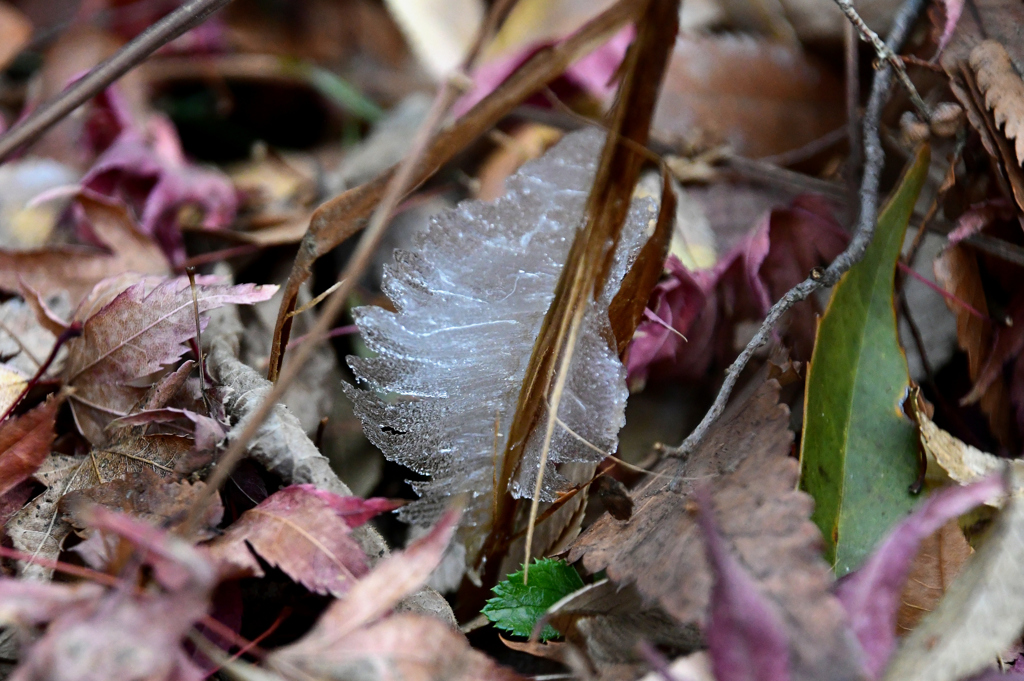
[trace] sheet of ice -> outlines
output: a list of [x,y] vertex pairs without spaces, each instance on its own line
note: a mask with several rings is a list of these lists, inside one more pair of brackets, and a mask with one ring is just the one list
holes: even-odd
[[[489,530],[495,466],[500,470],[508,430],[534,344],[577,229],[583,226],[585,205],[603,143],[604,133],[591,129],[568,135],[542,158],[527,164],[509,180],[506,196],[494,202],[467,201],[435,217],[419,239],[414,252],[395,251],[393,264],[385,269],[384,290],[398,310],[396,314],[379,307],[358,307],[354,318],[375,358],[347,358],[364,391],[345,384],[368,438],[381,449],[387,458],[430,477],[413,485],[422,498],[402,509],[403,520],[423,525],[436,519],[454,494],[469,493],[462,525],[478,528],[477,536]],[[586,313],[557,416],[564,425],[555,428],[544,485],[545,501],[565,482],[557,473],[557,463],[569,461],[597,462],[616,449],[627,395],[625,370],[614,349],[607,309],[631,264],[653,230],[657,207],[654,198],[633,200],[608,282]],[[518,498],[532,496],[544,434],[543,426],[530,437],[513,487]],[[495,438],[495,419],[499,420],[499,436]]]

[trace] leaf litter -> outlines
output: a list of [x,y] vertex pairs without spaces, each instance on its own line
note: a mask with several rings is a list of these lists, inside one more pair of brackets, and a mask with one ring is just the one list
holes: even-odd
[[[3,154],[40,137],[0,173],[0,399],[0,510],[6,537],[0,548],[0,651],[11,678],[405,678],[768,679],[989,678],[1021,661],[1017,477],[1024,424],[1020,211],[1024,198],[1019,148],[1022,58],[1018,9],[997,0],[881,3],[851,25],[869,44],[842,36],[855,12],[790,0],[762,12],[714,0],[698,11],[669,2],[461,2],[456,75],[441,74],[430,31],[452,29],[430,3],[296,3],[285,13],[264,6],[218,12],[114,83],[79,77],[147,25],[178,23],[172,4],[143,8],[97,2],[53,28],[37,6],[19,0],[0,10],[0,35],[10,36],[0,94]],[[737,377],[740,392],[687,456],[676,446],[724,380],[726,397]],[[25,134],[49,109],[37,94],[85,102],[79,113]],[[383,214],[352,254],[342,242],[394,203],[398,214],[381,249]],[[846,422],[841,462],[812,454],[835,448],[827,433]],[[814,524],[837,494],[845,504],[835,527]],[[929,305],[905,285],[936,275]],[[849,292],[870,280],[870,315]],[[849,512],[856,490],[868,490],[867,514]],[[899,211],[883,210],[872,246],[869,229],[886,195]],[[446,115],[468,73],[476,86]],[[908,157],[913,188],[895,176]],[[114,58],[138,62],[135,42]],[[436,84],[440,95],[427,106],[421,92]],[[893,59],[871,33],[888,34]],[[814,281],[837,285],[808,298]],[[855,66],[878,57],[879,71]]]

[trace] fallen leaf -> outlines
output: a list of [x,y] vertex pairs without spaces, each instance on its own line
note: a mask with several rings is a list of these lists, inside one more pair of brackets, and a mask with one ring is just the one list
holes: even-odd
[[0,250],[0,288],[17,294],[24,283],[45,298],[66,291],[74,305],[84,298],[96,284],[105,278],[126,272],[157,275],[169,274],[169,263],[154,241],[138,231],[125,206],[120,202],[83,192],[77,200],[98,243],[110,253],[88,246],[52,246],[41,249],[25,251]]
[[[884,681],[957,681],[983,671],[1016,640],[1024,626],[1024,576],[1021,571],[1024,564],[1024,505],[1018,497],[1012,497],[1000,513],[982,545],[970,559],[935,610],[926,616],[898,647],[885,672]],[[1010,475],[1014,488],[1021,482],[1016,475]]]
[[[739,397],[702,444],[685,462],[669,459],[656,466],[653,477],[633,493],[634,514],[628,521],[617,521],[605,516],[596,521],[570,548],[568,560],[582,559],[589,571],[606,570],[609,577],[618,584],[633,583],[644,596],[655,601],[681,625],[705,626],[713,585],[696,522],[687,505],[694,487],[710,486],[717,523],[736,556],[783,619],[790,647],[790,669],[794,680],[861,678],[860,664],[848,633],[840,604],[828,592],[832,580],[828,565],[820,558],[820,534],[810,520],[811,500],[795,489],[797,464],[789,455],[792,442],[787,408],[777,404],[779,385],[774,380],[758,385],[753,397]],[[680,491],[670,489],[672,480],[678,480]]]
[[0,424],[0,496],[4,495],[16,486],[33,475],[50,453],[50,446],[55,438],[54,430],[57,411],[63,402],[63,397],[51,397],[51,398],[24,414],[10,418]]
[[841,126],[843,122],[842,109],[834,104],[842,99],[841,84],[825,66],[798,46],[749,36],[728,34],[698,37],[678,36],[652,127],[661,136],[690,140],[702,133],[707,143],[728,144],[738,154],[753,157],[767,156],[799,147]]
[[[125,416],[141,402],[156,373],[164,370],[185,352],[185,342],[196,335],[192,290],[187,276],[173,279],[140,281],[123,290],[111,285],[106,295],[114,298],[84,319],[82,335],[68,342],[68,359],[62,376],[66,384],[76,389],[70,398],[73,414],[80,431],[95,445],[107,440],[106,427],[113,419]],[[200,314],[230,303],[251,303],[269,298],[277,287],[248,285],[232,286],[220,284],[216,278],[197,277],[195,292]]]
[[997,126],[1002,126],[1006,137],[1015,141],[1015,150],[1018,164],[1024,163],[1024,82],[1016,70],[1005,48],[997,40],[985,40],[972,49],[969,60],[970,66],[975,72],[978,86],[985,98],[985,103],[992,112]]
[[33,27],[31,21],[17,8],[7,1],[0,3],[0,47],[0,68],[6,68],[10,63],[27,44],[32,36]]
[[[70,532],[70,525],[59,516],[58,503],[66,494],[124,478],[131,473],[147,468],[165,477],[173,474],[175,461],[192,449],[192,439],[164,435],[140,436],[126,429],[120,432],[119,437],[105,447],[94,447],[86,456],[71,456],[53,453],[43,463],[33,476],[47,487],[44,491],[10,519],[6,527],[15,547],[31,556],[54,560],[59,556],[64,541]],[[52,573],[52,569],[35,564],[21,564],[20,574],[24,577],[46,578]]]
[[332,603],[305,637],[275,652],[270,659],[271,666],[283,672],[297,667],[313,674],[328,672],[337,662],[352,658],[343,654],[341,647],[350,637],[385,615],[401,600],[421,587],[440,561],[454,533],[459,517],[458,511],[447,511],[427,535],[414,542],[402,552],[398,552],[381,561],[367,574],[352,585],[345,597]]
[[924,616],[935,608],[958,575],[973,551],[956,519],[947,522],[923,542],[911,566],[901,596],[896,618],[896,627],[899,632],[907,632],[915,628]]
[[1001,494],[1004,488],[999,476],[993,476],[972,485],[942,490],[934,494],[909,517],[896,526],[876,549],[861,568],[841,580],[836,587],[836,593],[847,612],[864,654],[866,669],[872,679],[880,677],[896,644],[896,620],[905,583],[921,543],[948,522],[978,505]]
[[755,582],[730,551],[715,525],[710,498],[705,490],[698,493],[699,521],[707,559],[714,576],[707,633],[708,648],[715,679],[719,681],[789,681],[789,644],[783,622],[773,606],[760,592]]
[[351,527],[335,509],[338,503],[325,498],[330,493],[322,492],[318,494],[305,486],[292,485],[276,492],[254,508],[247,511],[220,536],[208,545],[211,554],[221,565],[223,574],[233,576],[264,576],[258,556],[313,592],[340,597],[348,591],[355,580],[365,574],[368,568],[364,552],[350,534]]
[[815,498],[814,518],[826,539],[826,557],[840,577],[858,567],[881,538],[914,507],[916,500],[909,490],[918,475],[916,440],[912,423],[902,415],[901,406],[910,386],[906,360],[899,343],[892,295],[896,264],[912,209],[927,175],[930,153],[924,146],[910,166],[878,220],[877,233],[862,260],[851,268],[834,288],[828,308],[820,322],[807,380],[801,455],[801,487]]
[[25,637],[20,665],[12,677],[28,681],[51,679],[91,681],[98,679],[145,679],[153,681],[200,680],[203,676],[182,647],[182,638],[206,612],[215,576],[212,565],[199,551],[178,537],[100,508],[90,513],[89,522],[96,531],[114,532],[136,546],[143,562],[153,568],[153,581],[148,589],[106,589],[94,584],[69,585],[53,583],[43,584],[20,580],[0,579],[0,614],[4,623],[26,628],[48,624],[40,637]]

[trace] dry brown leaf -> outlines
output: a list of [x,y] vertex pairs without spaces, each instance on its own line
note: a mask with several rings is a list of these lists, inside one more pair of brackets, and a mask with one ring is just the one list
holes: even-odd
[[[130,474],[149,468],[164,478],[173,474],[175,461],[192,449],[192,439],[164,435],[140,436],[132,429],[123,429],[116,440],[104,448],[94,447],[86,456],[72,456],[52,453],[36,472],[34,477],[46,486],[46,490],[11,518],[7,525],[7,531],[16,548],[34,557],[55,560],[59,555],[65,539],[70,532],[70,525],[59,516],[58,503],[66,494],[124,478]],[[33,578],[48,578],[53,569],[34,564],[21,564],[21,576]]]
[[[957,244],[949,247],[935,260],[934,269],[937,280],[948,293],[971,306],[983,315],[988,315],[988,307],[975,254],[964,245]],[[977,381],[991,346],[992,334],[991,323],[985,319],[980,319],[957,303],[947,299],[947,305],[956,316],[958,345],[968,354],[968,372],[972,383]],[[997,377],[980,398],[980,407],[988,418],[991,430],[1002,443],[1012,442],[1013,431],[1007,387],[1001,377]]]
[[737,154],[759,157],[794,149],[825,135],[843,124],[843,109],[834,104],[842,99],[842,84],[824,65],[797,46],[743,36],[726,35],[711,37],[678,37],[653,125],[656,134],[692,141],[695,134],[703,133],[706,142],[729,144]]
[[[590,571],[605,569],[613,582],[635,583],[642,595],[655,600],[681,624],[704,624],[712,583],[697,525],[688,508],[688,498],[695,487],[708,486],[713,493],[716,521],[739,559],[762,591],[780,609],[789,630],[792,678],[797,681],[817,679],[859,679],[862,671],[849,638],[841,605],[829,592],[833,575],[821,557],[821,534],[810,520],[811,498],[795,489],[798,465],[789,455],[792,442],[788,408],[777,403],[779,384],[772,380],[760,386],[749,401],[739,400],[701,447],[684,462],[668,459],[656,468],[658,475],[633,494],[635,512],[629,521],[621,522],[604,515],[570,549],[569,560],[581,558]],[[671,491],[670,481],[679,475],[680,491]]]
[[128,272],[157,275],[170,274],[170,266],[160,247],[151,239],[138,230],[123,204],[92,194],[82,194],[77,199],[84,210],[95,236],[111,250],[108,254],[97,248],[82,246],[56,246],[30,251],[0,250],[0,288],[15,293],[19,292],[22,284],[28,285],[45,298],[66,291],[74,305],[84,298],[96,283],[106,278]]
[[1024,163],[1024,82],[1016,71],[1007,51],[997,40],[984,40],[970,52],[969,62],[976,75],[977,84],[984,97],[985,104],[993,113],[996,126],[1002,126],[1006,137],[1015,141],[1015,152],[1018,165]]
[[962,568],[972,551],[956,519],[946,523],[940,530],[924,541],[911,567],[901,597],[901,604],[897,614],[897,630],[903,633],[914,628],[926,614],[934,609]]
[[33,28],[29,19],[20,11],[10,3],[5,1],[0,3],[0,68],[6,68],[28,42],[32,35]]
[[0,425],[0,496],[2,496],[34,473],[49,454],[51,445],[55,437],[54,429],[57,411],[63,402],[63,396],[52,397],[25,414],[8,419]]

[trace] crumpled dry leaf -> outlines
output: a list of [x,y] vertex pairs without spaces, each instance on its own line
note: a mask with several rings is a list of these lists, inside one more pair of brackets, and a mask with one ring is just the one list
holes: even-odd
[[1001,43],[995,40],[985,40],[972,49],[969,62],[976,75],[977,84],[985,98],[985,104],[991,109],[997,126],[1003,126],[1005,136],[1015,142],[1015,153],[1019,163],[1024,163],[1024,82],[1016,71],[1009,55]]
[[[110,482],[146,468],[167,477],[174,471],[174,462],[192,449],[192,439],[164,435],[140,436],[126,429],[120,432],[118,438],[106,446],[93,448],[85,457],[52,453],[33,476],[48,488],[11,518],[5,527],[16,548],[32,556],[53,560],[59,556],[64,540],[70,532],[70,525],[59,516],[58,503],[66,494]],[[27,565],[23,563],[19,571],[23,577],[48,579],[53,570],[34,563]]]
[[[293,485],[278,491],[244,514],[228,528],[226,532],[208,545],[208,549],[221,566],[222,575],[241,576],[264,576],[258,556],[313,592],[341,597],[368,568],[365,553],[349,532],[375,513],[355,507],[348,508],[344,516],[338,509],[352,502],[366,510],[375,500],[363,500],[352,497],[341,497],[304,485]],[[398,505],[390,504],[391,510]]]
[[[752,574],[762,594],[775,606],[786,624],[790,647],[790,667],[794,681],[817,679],[860,679],[861,672],[855,644],[848,632],[841,606],[829,592],[831,572],[821,557],[821,535],[810,520],[811,499],[795,489],[798,465],[789,456],[792,440],[788,408],[777,404],[779,385],[769,380],[748,400],[738,400],[701,447],[684,462],[666,460],[654,470],[659,475],[633,493],[635,513],[628,522],[615,521],[606,515],[596,522],[570,547],[569,560],[581,558],[590,571],[605,569],[612,580],[621,583],[634,582],[644,596],[656,601],[682,624],[705,623],[713,582],[698,535],[697,523],[687,509],[690,490],[697,486],[711,486],[716,520],[742,566]],[[670,483],[677,475],[682,488],[680,492],[670,490]]]
[[52,397],[25,414],[12,418],[0,423],[0,497],[35,473],[50,452],[50,446],[55,438],[54,426],[57,412],[63,401],[63,397]]
[[15,579],[0,579],[0,616],[3,622],[27,629],[49,623],[40,639],[23,638],[26,645],[19,667],[10,678],[17,681],[60,679],[67,681],[99,681],[105,679],[146,679],[150,681],[199,681],[205,676],[181,646],[183,637],[206,612],[216,572],[202,553],[178,537],[98,507],[86,515],[94,530],[115,533],[138,548],[143,562],[153,567],[153,584],[147,590],[104,589],[96,585],[41,584]]
[[286,675],[297,673],[332,679],[347,679],[358,673],[369,679],[401,679],[422,680],[441,678],[459,680],[482,679],[520,679],[518,675],[496,664],[483,654],[472,649],[460,634],[436,619],[410,613],[386,615],[392,608],[424,583],[443,555],[458,522],[458,512],[449,510],[426,536],[381,562],[369,573],[355,583],[343,599],[334,602],[304,638],[275,652],[269,659],[271,667]]
[[90,246],[63,245],[28,251],[16,251],[0,249],[0,288],[17,294],[22,284],[27,285],[45,298],[66,291],[73,305],[82,300],[97,283],[106,278],[126,272],[157,275],[170,274],[169,263],[152,239],[139,232],[122,203],[83,191],[77,199],[97,245],[109,250],[109,254]]
[[[70,399],[74,416],[80,431],[95,445],[107,440],[106,426],[114,419],[125,416],[140,404],[155,374],[177,360],[185,351],[184,343],[196,335],[192,290],[187,277],[163,280],[151,279],[140,281],[123,290],[116,283],[99,295],[100,286],[91,296],[92,309],[112,294],[117,294],[94,313],[84,318],[82,336],[68,341],[68,357],[63,376],[65,383],[75,389]],[[215,277],[197,277],[195,291],[200,313],[231,303],[249,303],[268,299],[277,287],[248,285],[228,286]]]
[[[51,297],[45,304],[35,292],[25,287],[22,292],[26,300],[12,298],[0,305],[0,356],[8,357],[6,364],[27,376],[34,375],[52,351],[57,336],[65,330],[64,324],[59,326],[49,324],[50,320],[45,317],[44,310],[59,310],[69,316],[70,308],[66,295],[62,294]],[[54,358],[46,376],[58,374],[63,367],[67,352],[63,347]],[[48,323],[40,322],[41,315]]]
[[[1017,639],[1024,625],[1024,507],[1019,497],[1012,497],[1001,512],[981,547],[971,558],[936,609],[922,620],[918,627],[905,638],[890,661],[884,677],[885,681],[957,681],[984,670]],[[1010,473],[1011,486],[1015,487],[1021,483],[1018,475]]]
[[914,629],[925,615],[936,607],[960,572],[973,551],[957,519],[947,522],[929,537],[924,539],[911,565],[901,596],[896,618],[897,631],[903,633]]

